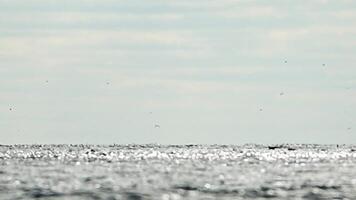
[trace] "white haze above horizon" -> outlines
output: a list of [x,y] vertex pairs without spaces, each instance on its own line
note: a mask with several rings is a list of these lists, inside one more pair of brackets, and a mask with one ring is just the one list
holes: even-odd
[[356,143],[356,0],[304,0],[298,1],[272,0],[268,1],[220,0],[175,1],[171,0],[142,1],[100,0],[0,0],[0,144],[31,143],[88,143],[97,144],[152,143],[175,144],[197,143],[202,144],[283,143]]

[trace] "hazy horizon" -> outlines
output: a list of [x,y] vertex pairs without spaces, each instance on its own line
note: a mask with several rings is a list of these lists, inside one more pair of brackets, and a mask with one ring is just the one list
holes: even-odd
[[234,0],[182,1],[158,0],[153,2],[149,1],[80,0],[76,1],[34,0],[0,0],[0,144],[125,144],[129,143],[188,144],[237,144],[254,143],[265,144],[288,143],[351,144],[356,142],[356,39],[356,1],[349,0],[271,1],[267,2]]

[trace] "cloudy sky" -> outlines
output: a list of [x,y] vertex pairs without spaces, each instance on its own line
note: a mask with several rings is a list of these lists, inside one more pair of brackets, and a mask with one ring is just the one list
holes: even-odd
[[356,136],[356,0],[272,0],[266,1],[248,0],[156,0],[152,1],[132,0],[0,0],[0,144],[23,143],[93,143],[97,144],[148,143],[180,144],[191,143],[214,144],[277,143],[355,143]]

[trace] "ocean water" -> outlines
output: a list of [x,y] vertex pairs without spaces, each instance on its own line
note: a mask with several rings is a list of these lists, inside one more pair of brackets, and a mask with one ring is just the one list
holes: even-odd
[[251,144],[239,146],[227,145],[155,145],[110,145],[106,146],[90,145],[4,145],[0,146],[0,199],[49,199],[53,200],[66,199],[108,199],[112,200],[117,199],[139,200],[144,199],[173,200],[186,199],[221,199],[225,200],[240,199],[356,199],[356,146],[338,145],[276,145],[272,146]]

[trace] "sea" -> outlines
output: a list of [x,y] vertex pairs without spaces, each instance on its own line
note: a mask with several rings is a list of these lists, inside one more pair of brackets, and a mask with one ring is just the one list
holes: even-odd
[[352,200],[356,199],[356,145],[281,144],[275,145],[248,144],[242,145],[161,145],[155,144],[139,145],[135,144],[123,145],[0,145],[0,200],[35,199],[62,200],[67,199],[72,200],[143,200],[147,199],[151,200],[204,200],[215,199],[228,200],[251,199],[348,199]]

